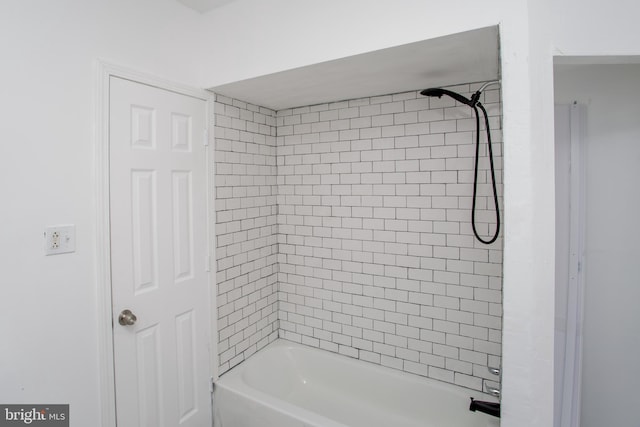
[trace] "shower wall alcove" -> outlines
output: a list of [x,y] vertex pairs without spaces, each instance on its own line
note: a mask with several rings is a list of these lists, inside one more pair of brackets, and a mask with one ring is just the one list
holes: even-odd
[[[215,87],[216,209],[219,357],[219,373],[224,373],[278,337],[480,391],[499,384],[487,367],[500,367],[502,298],[502,232],[496,242],[487,246],[474,239],[470,221],[475,152],[475,120],[472,109],[449,98],[426,98],[419,95],[420,88],[445,86],[469,98],[485,82],[499,79],[498,28],[490,27],[368,53]],[[485,140],[482,133],[478,179],[477,216],[479,232],[488,237],[496,229]],[[487,87],[480,100],[488,110],[493,139],[498,193],[502,208],[502,151],[500,86]]]

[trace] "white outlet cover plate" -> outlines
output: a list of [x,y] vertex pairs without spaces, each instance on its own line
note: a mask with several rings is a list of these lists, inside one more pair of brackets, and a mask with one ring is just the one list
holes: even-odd
[[75,225],[58,225],[56,226],[49,226],[45,228],[44,236],[45,240],[45,245],[44,249],[45,255],[52,255],[75,252]]

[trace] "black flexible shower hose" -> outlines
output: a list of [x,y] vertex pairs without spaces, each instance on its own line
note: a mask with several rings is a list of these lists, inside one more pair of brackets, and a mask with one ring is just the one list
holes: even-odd
[[[476,119],[476,139],[475,162],[471,221],[474,234],[479,241],[485,244],[490,244],[496,241],[500,230],[500,217],[497,192],[492,148],[492,144],[488,117],[485,107],[479,102],[475,102],[472,106],[474,110]],[[478,108],[482,111],[485,123],[487,138],[488,154],[490,165],[494,204],[496,216],[496,228],[493,237],[489,240],[485,240],[477,233],[475,217],[476,209],[476,199],[477,189],[479,156],[480,138],[480,120]]]

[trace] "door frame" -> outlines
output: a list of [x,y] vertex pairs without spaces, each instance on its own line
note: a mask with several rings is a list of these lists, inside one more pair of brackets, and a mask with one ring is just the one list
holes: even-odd
[[570,198],[570,255],[567,318],[566,352],[565,356],[563,409],[561,423],[565,427],[576,427],[580,426],[583,346],[584,294],[586,262],[585,255],[586,213],[586,172],[585,145],[587,106],[573,102],[570,107],[571,157]]
[[[554,379],[562,383],[562,406],[560,410],[559,427],[576,427],[580,425],[581,393],[583,349],[582,345],[584,312],[584,294],[586,261],[585,257],[586,213],[586,198],[585,194],[586,174],[585,150],[587,105],[575,103],[569,104],[556,104],[554,108],[563,107],[568,108],[569,122],[562,125],[569,129],[569,141],[563,141],[569,145],[569,188],[562,196],[568,200],[569,232],[567,245],[569,254],[568,274],[565,280],[567,291],[567,304],[565,308],[565,350],[563,362],[563,377]],[[560,126],[556,121],[555,127]]]
[[96,274],[97,290],[100,393],[101,404],[101,426],[106,427],[116,427],[115,379],[114,358],[112,292],[111,281],[109,175],[109,125],[110,77],[116,77],[200,99],[206,102],[206,133],[203,137],[206,144],[206,171],[207,177],[206,188],[207,226],[207,240],[209,267],[209,298],[210,302],[209,319],[211,330],[208,346],[210,370],[213,380],[218,378],[217,347],[217,304],[215,256],[215,189],[214,136],[214,97],[213,93],[174,82],[98,59],[95,63],[94,107],[94,166],[96,231]]

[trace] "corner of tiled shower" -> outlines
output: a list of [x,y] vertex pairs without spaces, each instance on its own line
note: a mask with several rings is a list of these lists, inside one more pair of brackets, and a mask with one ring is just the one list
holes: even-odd
[[216,240],[218,305],[219,357],[220,374],[225,372],[277,338],[279,329],[278,320],[277,279],[278,267],[276,129],[276,114],[272,110],[216,95],[215,110]]
[[[502,298],[502,237],[489,246],[476,242],[471,231],[470,215],[475,147],[475,122],[470,109],[446,98],[425,98],[415,91],[275,111],[217,95],[215,107],[218,319],[220,373],[225,372],[278,337],[480,391],[498,384],[486,367],[500,367]],[[499,198],[502,207],[502,148],[500,92],[488,89],[481,98],[490,116]],[[481,234],[489,235],[495,223],[487,158],[480,160],[477,217]],[[481,84],[465,84],[449,88],[469,97]],[[480,156],[487,155],[483,135]]]

